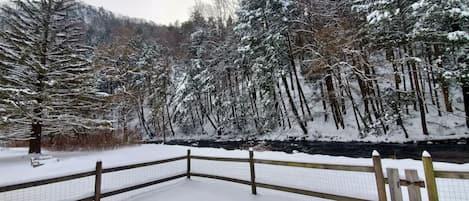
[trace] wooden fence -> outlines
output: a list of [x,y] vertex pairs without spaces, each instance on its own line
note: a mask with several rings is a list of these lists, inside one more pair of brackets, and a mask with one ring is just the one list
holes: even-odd
[[[326,199],[335,200],[353,201],[366,200],[366,199],[352,197],[348,196],[331,194],[322,192],[317,192],[309,190],[288,187],[256,182],[255,177],[255,164],[260,164],[306,168],[320,169],[340,171],[345,171],[370,173],[374,173],[376,181],[376,185],[378,196],[380,201],[386,201],[386,184],[395,184],[396,187],[391,189],[391,195],[402,196],[402,192],[400,192],[400,186],[415,187],[413,188],[409,188],[409,194],[413,197],[421,197],[413,194],[420,193],[420,188],[425,186],[424,181],[420,181],[418,178],[417,171],[413,170],[408,170],[413,177],[409,177],[405,179],[400,179],[396,169],[388,169],[388,176],[390,170],[393,175],[397,175],[397,179],[395,176],[391,178],[384,178],[384,174],[382,168],[380,155],[375,151],[373,155],[373,166],[340,165],[315,163],[307,163],[287,161],[282,161],[258,159],[254,159],[254,152],[250,150],[248,159],[244,158],[224,158],[218,157],[196,156],[190,155],[190,151],[188,151],[188,159],[207,160],[225,162],[246,162],[250,163],[250,171],[251,181],[244,180],[222,176],[188,172],[188,175],[228,181],[242,184],[251,185],[252,194],[257,194],[257,187],[258,187],[287,192],[322,198]],[[399,199],[394,199],[395,196],[391,196],[393,201],[399,201]],[[187,167],[191,167],[189,163]],[[414,190],[416,187],[418,191]],[[410,200],[414,201],[415,199]]]
[[[373,173],[375,177],[378,201],[387,201],[386,192],[386,185],[388,185],[392,201],[402,201],[403,199],[401,186],[406,186],[410,201],[422,201],[420,188],[427,188],[429,201],[439,201],[436,182],[436,178],[469,179],[469,172],[446,171],[433,169],[433,163],[430,155],[425,152],[422,158],[426,182],[420,180],[416,170],[405,170],[405,178],[400,178],[398,169],[387,168],[387,178],[384,177],[383,169],[381,163],[381,159],[378,153],[374,152],[372,156],[373,166],[341,165],[314,163],[308,163],[259,159],[255,159],[253,150],[249,150],[249,158],[232,158],[201,156],[191,155],[191,151],[187,150],[187,155],[168,159],[136,164],[103,169],[101,161],[96,162],[96,170],[71,175],[30,182],[0,187],[0,193],[17,190],[24,189],[93,176],[95,177],[94,194],[78,200],[83,201],[89,201],[93,200],[98,201],[102,198],[108,197],[169,181],[185,177],[189,179],[193,176],[239,183],[251,186],[252,194],[257,194],[257,188],[263,188],[334,200],[358,201],[365,199],[308,190],[257,182],[255,174],[255,164],[260,164],[301,168],[307,168],[331,170],[342,171]],[[121,171],[173,162],[187,159],[187,168],[186,173],[174,175],[169,177],[163,178],[132,186],[101,193],[102,174]],[[245,180],[217,175],[199,173],[191,171],[191,160],[204,160],[224,162],[230,162],[249,163],[250,171],[250,180]]]
[[103,174],[144,167],[167,163],[187,159],[187,156],[182,156],[173,158],[155,161],[151,162],[141,163],[110,168],[102,169],[102,162],[98,161],[96,164],[96,168],[94,171],[90,171],[71,175],[30,182],[19,184],[0,187],[0,193],[5,192],[24,189],[56,183],[74,180],[91,176],[95,176],[94,195],[77,200],[81,201],[91,201],[93,200],[98,201],[102,198],[104,198],[131,191],[150,186],[180,178],[186,177],[187,174],[179,174],[164,178],[151,181],[137,185],[114,190],[112,191],[102,193],[101,190],[102,176]]

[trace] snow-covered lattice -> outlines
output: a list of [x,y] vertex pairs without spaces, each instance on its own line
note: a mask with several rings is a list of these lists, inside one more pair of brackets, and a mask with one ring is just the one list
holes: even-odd
[[198,173],[221,176],[229,177],[239,179],[246,180],[250,180],[250,170],[249,163],[243,162],[245,163],[239,162],[222,162],[216,161],[196,160],[191,160],[192,165],[191,172]]
[[33,187],[17,190],[0,193],[0,200],[3,201],[56,201],[71,200],[75,200],[93,195],[95,178],[94,176],[85,177],[71,180]]
[[[102,188],[101,192],[104,193],[115,190],[137,185],[156,180],[166,178],[172,176],[186,173],[186,160],[176,161],[167,163],[148,166],[113,172],[107,173],[102,174]],[[132,191],[101,199],[108,201],[112,200],[115,201],[122,200],[126,200],[130,197],[149,191],[159,188],[158,184],[152,186]]]
[[439,200],[448,201],[465,201],[469,200],[469,195],[468,191],[469,187],[469,179],[456,179],[440,178],[436,178],[437,189],[438,191]]
[[374,175],[373,173],[345,171],[319,169],[305,168],[279,166],[256,164],[256,181],[258,182],[291,187],[323,193],[346,196],[366,199],[373,200],[377,198],[376,184]]
[[[255,163],[256,182],[300,189],[323,193],[374,200],[377,195],[375,177],[373,173],[364,172],[344,171],[320,169],[292,167],[284,166],[261,164]],[[250,170],[249,163],[243,162],[226,162],[197,160],[192,160],[192,167],[191,172],[228,177],[250,181]],[[258,191],[262,191],[260,188]]]

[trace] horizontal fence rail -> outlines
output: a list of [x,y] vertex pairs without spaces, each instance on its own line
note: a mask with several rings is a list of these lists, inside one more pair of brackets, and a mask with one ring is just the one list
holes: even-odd
[[190,174],[192,175],[190,176],[201,177],[207,178],[220,180],[232,182],[241,184],[250,185],[251,185],[251,182],[246,180],[234,178],[222,176],[213,175],[200,173],[194,173],[196,172]]
[[257,186],[264,188],[292,193],[300,194],[309,196],[316,197],[333,200],[344,201],[365,201],[365,199],[362,199],[345,196],[337,195],[330,194],[317,192],[306,190],[299,189],[281,186],[274,185],[262,183],[257,183]]
[[180,160],[184,160],[188,157],[184,156],[180,156],[182,157],[178,157],[167,159],[150,162],[141,163],[137,164],[121,166],[117,167],[110,168],[106,168],[102,170],[102,173],[108,173],[126,170],[132,169],[149,166],[155,165],[172,162]]
[[189,156],[193,159],[206,160],[214,161],[227,162],[249,162],[249,159],[241,158],[231,158],[217,157],[199,156],[191,156],[193,155]]
[[434,171],[435,177],[440,178],[457,179],[469,179],[469,172],[457,171],[446,171],[436,170]]
[[16,184],[7,186],[0,187],[0,193],[10,191],[19,190],[27,188],[35,187],[50,184],[56,183],[73,180],[95,175],[95,171],[91,171],[87,172],[79,173],[76,174],[64,176],[41,180],[24,183],[20,184]]
[[[417,186],[421,188],[425,188],[425,182],[423,181],[418,181],[412,182],[404,179],[400,179],[399,184],[401,186]],[[388,184],[389,184],[389,179],[387,178],[385,178],[385,183]]]
[[260,164],[265,164],[282,166],[297,167],[305,168],[324,169],[330,170],[345,171],[363,172],[367,172],[371,173],[374,172],[374,168],[371,166],[361,166],[345,165],[323,164],[315,163],[293,162],[281,161],[269,160],[259,159],[255,159],[254,162]]

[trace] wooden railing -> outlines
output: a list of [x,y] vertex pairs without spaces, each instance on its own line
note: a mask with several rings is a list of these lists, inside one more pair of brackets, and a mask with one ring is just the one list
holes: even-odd
[[98,201],[102,198],[108,197],[142,188],[173,180],[187,176],[184,174],[179,174],[164,178],[151,181],[133,186],[122,188],[107,192],[102,193],[101,190],[102,175],[108,173],[121,171],[150,166],[188,159],[185,155],[180,157],[178,157],[161,160],[150,162],[128,165],[110,168],[103,169],[101,160],[97,162],[95,170],[71,175],[58,177],[42,180],[0,187],[0,193],[5,192],[24,189],[40,186],[83,178],[91,176],[95,176],[95,186],[94,194],[91,196],[83,198],[77,200],[84,201],[89,201],[93,200]]
[[252,193],[257,194],[257,187],[281,191],[328,199],[335,200],[346,200],[355,201],[366,200],[363,199],[340,195],[335,195],[321,192],[317,192],[308,190],[276,185],[257,182],[255,180],[255,164],[261,164],[281,166],[295,167],[308,168],[321,169],[345,171],[364,172],[373,173],[375,169],[371,166],[363,166],[341,165],[324,164],[314,163],[307,163],[287,161],[282,161],[258,159],[254,159],[254,153],[251,149],[249,152],[249,158],[232,158],[214,157],[190,155],[188,151],[188,158],[199,160],[204,160],[224,162],[233,162],[250,163],[250,169],[251,181],[217,175],[206,174],[193,172],[189,172],[191,176],[201,177],[220,180],[242,184],[251,185]]
[[[437,170],[433,170],[433,164],[431,158],[428,153],[424,155],[423,160],[426,182],[420,180],[416,170],[405,170],[406,179],[401,179],[397,169],[390,168],[386,169],[387,173],[387,178],[384,177],[383,169],[381,163],[381,159],[377,151],[373,155],[373,166],[343,165],[299,162],[257,159],[254,158],[254,153],[251,149],[249,152],[249,158],[235,158],[215,157],[191,155],[191,151],[187,150],[187,155],[178,157],[155,161],[102,169],[102,163],[98,160],[95,170],[65,176],[30,182],[0,187],[0,193],[5,192],[29,188],[78,179],[86,177],[95,176],[94,194],[78,200],[83,201],[96,200],[139,189],[169,181],[185,177],[189,179],[193,176],[232,182],[251,186],[252,194],[257,194],[257,188],[263,188],[334,200],[346,200],[357,201],[366,199],[308,190],[257,182],[255,174],[255,164],[259,164],[279,166],[284,166],[300,168],[307,168],[368,173],[374,173],[379,201],[387,201],[386,192],[386,186],[388,184],[392,201],[403,201],[401,187],[406,185],[410,201],[421,201],[421,195],[420,188],[427,188],[428,196],[430,201],[438,201],[438,193],[435,178],[469,179],[469,172],[464,172]],[[125,187],[106,192],[101,192],[102,188],[101,183],[103,174],[168,163],[187,159],[187,168],[186,173],[174,175],[169,177],[154,180],[144,183],[132,186]],[[191,160],[203,160],[225,162],[249,163],[250,171],[250,180],[246,180],[218,175],[204,174],[191,171]]]

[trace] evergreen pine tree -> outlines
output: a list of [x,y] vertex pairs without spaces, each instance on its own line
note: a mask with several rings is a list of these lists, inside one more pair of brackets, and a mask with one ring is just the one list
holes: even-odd
[[73,134],[82,133],[90,129],[109,125],[108,121],[103,121],[101,116],[97,114],[104,109],[104,101],[108,94],[96,92],[93,71],[91,65],[92,49],[84,45],[83,40],[82,22],[75,11],[77,4],[74,0],[45,0],[39,1],[29,0],[25,1],[13,0],[10,5],[2,7],[7,28],[1,31],[0,54],[1,88],[2,98],[0,102],[7,113],[2,120],[10,125],[6,126],[16,138],[30,139],[30,153],[41,153],[41,139],[43,135]]

